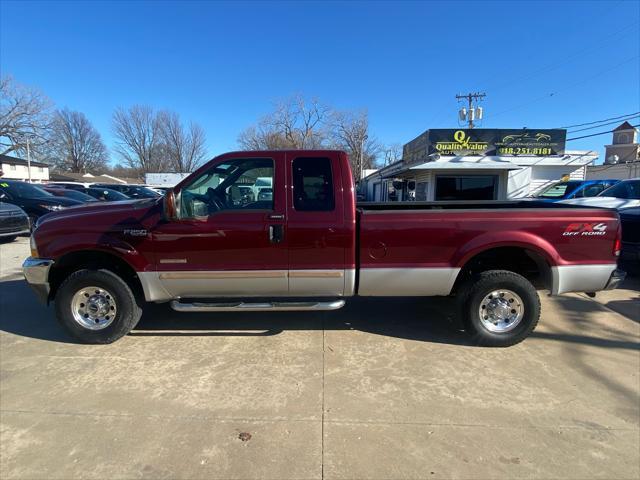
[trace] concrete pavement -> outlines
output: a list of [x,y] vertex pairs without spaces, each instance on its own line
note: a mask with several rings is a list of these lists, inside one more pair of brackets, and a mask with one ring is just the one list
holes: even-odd
[[52,308],[39,305],[20,276],[19,264],[28,254],[28,241],[22,239],[0,247],[0,478],[219,478],[223,479],[286,478],[640,478],[640,314],[638,284],[591,299],[582,294],[543,300],[543,317],[534,335],[520,345],[505,349],[477,348],[447,320],[451,305],[448,299],[357,299],[339,312],[244,314],[177,314],[164,305],[150,307],[134,333],[107,347],[75,345],[56,324]]

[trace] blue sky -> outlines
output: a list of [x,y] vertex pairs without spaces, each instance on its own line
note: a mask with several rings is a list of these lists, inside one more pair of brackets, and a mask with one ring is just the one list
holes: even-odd
[[[113,144],[111,118],[114,108],[139,103],[178,111],[184,120],[195,120],[206,129],[211,156],[235,148],[239,132],[269,111],[275,100],[300,92],[342,109],[368,108],[372,133],[385,143],[405,143],[429,128],[457,128],[455,93],[481,90],[486,92],[484,128],[550,128],[593,121],[640,110],[640,1],[453,2],[114,2],[0,2],[0,70],[22,82],[39,88],[58,105],[84,112],[98,129],[109,147]],[[568,149],[595,149],[603,155],[603,145],[610,142],[610,134],[568,143]],[[583,135],[611,129],[607,126],[574,134]]]

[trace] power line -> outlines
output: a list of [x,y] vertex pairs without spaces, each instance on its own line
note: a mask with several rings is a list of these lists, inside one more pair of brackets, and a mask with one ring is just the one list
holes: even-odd
[[586,53],[603,48],[605,44],[614,39],[614,38],[638,25],[640,22],[637,21],[618,29],[613,33],[601,38],[599,42],[586,48],[580,49],[569,55],[564,56],[556,62],[548,64],[531,73],[517,76],[505,82],[500,83],[493,87],[490,85],[484,89],[493,92],[515,83],[520,83],[552,70],[565,66],[572,61]]
[[627,117],[613,121],[604,123],[600,123],[600,124],[569,131],[569,133],[575,133],[577,132],[589,130],[601,127],[618,123],[624,120],[625,121],[632,120],[633,118],[640,117],[640,115],[633,115],[628,117]]
[[576,86],[586,83],[610,71],[620,67],[638,58],[638,54],[613,66],[600,71],[593,75],[582,79],[579,81],[560,89],[529,101],[525,103],[506,109],[494,114],[488,115],[484,118],[493,118],[508,112],[526,107],[533,103],[550,98],[560,93],[571,89]]
[[593,125],[599,123],[608,121],[612,120],[616,120],[628,117],[632,117],[637,115],[640,114],[640,112],[633,112],[635,113],[631,113],[614,117],[604,119],[596,121],[579,124],[572,125],[560,127],[559,128],[565,129],[569,129],[575,127],[579,127],[589,125]]
[[[581,139],[595,136],[602,135],[614,132],[614,130],[608,130],[610,131],[601,132],[572,138],[566,139],[566,141],[569,141]],[[636,124],[638,125],[632,125],[633,128],[636,128],[640,126],[640,124]]]

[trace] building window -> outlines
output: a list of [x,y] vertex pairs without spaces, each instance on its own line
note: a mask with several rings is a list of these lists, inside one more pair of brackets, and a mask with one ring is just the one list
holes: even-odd
[[493,200],[497,198],[498,175],[469,175],[467,176],[436,176],[436,185],[435,200],[439,201],[456,200]]
[[39,171],[40,173],[44,173],[44,167],[39,167]]
[[10,170],[16,170],[16,166],[15,164],[11,164],[10,166]]
[[335,206],[334,193],[332,181],[331,163],[329,158],[296,158],[293,163],[294,208],[298,211],[333,211]]

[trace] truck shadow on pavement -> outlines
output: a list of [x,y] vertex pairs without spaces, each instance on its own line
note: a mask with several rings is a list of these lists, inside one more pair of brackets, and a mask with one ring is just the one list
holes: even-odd
[[[469,339],[451,318],[453,299],[443,298],[425,299],[421,298],[359,299],[351,300],[342,310],[330,312],[272,312],[250,313],[181,313],[173,311],[168,304],[147,304],[141,320],[130,336],[264,336],[277,335],[287,330],[358,330],[381,335],[438,343],[471,345]],[[56,321],[53,305],[45,306],[36,301],[25,280],[0,281],[0,330],[21,336],[62,343],[76,343]]]
[[352,298],[343,309],[327,312],[193,313],[181,313],[173,311],[167,304],[153,305],[148,306],[139,324],[130,335],[135,336],[263,336],[276,335],[286,330],[355,330],[380,335],[428,342],[461,345],[473,345],[451,315],[455,307],[453,299],[447,298],[403,298]]
[[[352,298],[343,309],[331,312],[273,312],[251,313],[181,313],[173,311],[168,304],[148,304],[141,320],[129,336],[273,336],[288,330],[354,330],[379,335],[426,342],[470,346],[476,345],[465,333],[454,316],[455,304],[452,298],[393,297],[389,298]],[[17,335],[62,343],[76,343],[57,323],[53,307],[38,304],[24,279],[0,282],[0,330]],[[562,311],[568,313],[562,328],[544,321],[544,309],[541,323],[544,328],[538,328],[531,336],[535,338],[601,347],[638,350],[640,346],[627,332],[609,330],[602,332],[593,325],[587,314],[601,312],[603,307],[590,300],[569,296],[556,299]]]

